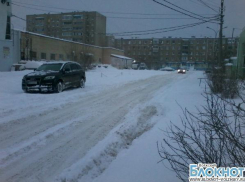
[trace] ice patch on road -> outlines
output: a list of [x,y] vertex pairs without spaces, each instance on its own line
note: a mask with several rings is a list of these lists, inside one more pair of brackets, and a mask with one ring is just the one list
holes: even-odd
[[56,178],[56,181],[63,182],[75,182],[84,181],[88,182],[99,176],[110,164],[116,157],[120,151],[129,147],[135,139],[139,137],[143,134],[148,131],[156,124],[152,122],[152,118],[158,113],[156,106],[149,105],[151,106],[139,106],[135,108],[128,113],[124,119],[125,121],[119,126],[112,130],[110,134],[102,141],[92,149],[88,153],[85,157],[64,171],[60,176]]

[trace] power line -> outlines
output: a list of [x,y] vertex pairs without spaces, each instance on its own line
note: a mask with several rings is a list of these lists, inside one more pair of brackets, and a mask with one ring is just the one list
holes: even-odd
[[[176,15],[180,15],[178,14],[169,14],[159,13],[161,14],[154,13],[156,14],[152,13],[154,14],[150,13],[133,13],[117,12],[106,12],[100,11],[102,12],[98,11],[101,13],[110,14],[119,14],[134,15],[142,15],[146,16],[144,15],[155,16],[159,16],[172,15],[170,16]],[[74,9],[66,8],[62,8],[51,6],[46,6],[34,4],[28,3],[18,2],[16,1],[11,1],[13,2],[12,4],[21,6],[23,4],[28,5],[39,7],[42,7],[55,9],[62,10],[76,11],[80,11],[82,10]],[[201,14],[204,15],[216,15],[214,14]],[[21,3],[21,5],[19,4]]]
[[[204,19],[203,18],[199,18],[197,17],[186,13],[171,7],[167,5],[162,3],[155,0],[153,0],[154,2],[168,8],[172,10],[180,13],[187,16],[200,20],[204,21]],[[218,20],[216,19],[218,18],[214,17],[207,18],[209,19],[210,21],[211,19],[210,23],[214,23],[217,24],[217,22],[211,22],[212,20],[213,21]],[[173,3],[167,2],[171,4]],[[179,6],[173,5],[177,7]],[[165,1],[167,0],[163,0]],[[188,11],[187,9],[186,11]],[[216,18],[215,20],[214,18],[215,18]]]
[[157,34],[167,32],[180,30],[193,27],[203,24],[208,23],[206,22],[198,22],[200,23],[196,23],[187,25],[177,26],[175,27],[162,29],[163,31],[148,32],[144,33],[128,34],[119,34],[121,33],[115,34],[110,34],[108,35],[121,36],[133,36],[144,35]]
[[[177,17],[171,18],[164,18],[150,17],[151,18],[142,17],[144,18],[140,17],[114,17],[106,16],[106,18],[113,19],[126,19],[137,20],[141,19],[142,20],[157,19],[172,20],[188,19],[194,19],[192,18],[184,18],[180,17],[182,18]],[[44,10],[40,9],[26,6],[22,5],[18,5],[14,3],[11,4],[22,7],[27,8],[38,10],[46,12],[50,12],[52,11]]]
[[194,24],[198,24],[196,23],[191,23],[193,24],[188,24],[176,26],[164,28],[154,29],[149,30],[135,31],[124,32],[116,33],[110,33],[110,35],[116,35],[121,34],[119,35],[124,34],[139,33],[146,32],[152,32],[162,30],[171,29],[176,28],[180,28],[184,26],[190,26]]
[[26,22],[26,19],[20,17],[12,14],[12,17],[14,17],[18,19],[22,20]]
[[196,16],[198,16],[204,19],[208,17],[204,17],[200,15],[189,11],[174,4],[166,0],[162,0],[165,2],[169,4],[182,10],[187,12]]
[[216,12],[217,13],[219,12],[213,8],[206,3],[202,0],[198,0],[199,2],[203,4],[203,5]]
[[49,11],[37,8],[30,7],[23,5],[16,4],[14,3],[10,3],[16,6],[22,7],[30,9],[38,10],[44,12],[49,12],[60,13],[57,11]]

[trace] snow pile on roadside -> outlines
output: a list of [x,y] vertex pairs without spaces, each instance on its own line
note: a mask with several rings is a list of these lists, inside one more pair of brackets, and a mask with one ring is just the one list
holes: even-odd
[[109,135],[92,149],[88,153],[85,157],[69,168],[62,173],[56,180],[61,182],[64,181],[68,182],[75,181],[84,181],[88,182],[99,176],[110,164],[117,156],[119,152],[130,147],[135,139],[139,137],[144,133],[148,131],[156,124],[152,122],[152,118],[157,114],[157,107],[152,105],[142,105],[136,107],[129,112],[126,116],[122,124],[117,127],[111,131]]
[[180,182],[173,171],[169,170],[170,166],[166,163],[159,162],[161,159],[158,153],[156,142],[159,142],[161,148],[161,141],[165,136],[163,132],[168,128],[170,121],[181,127],[181,121],[180,116],[182,116],[182,111],[181,107],[186,108],[191,111],[196,111],[196,106],[198,107],[205,103],[205,99],[201,95],[205,87],[204,82],[200,87],[198,78],[203,77],[203,72],[191,72],[185,76],[185,79],[181,79],[172,84],[167,88],[163,88],[158,91],[155,96],[148,104],[157,106],[158,114],[153,118],[151,122],[156,123],[152,129],[145,133],[139,138],[133,142],[133,145],[129,149],[121,151],[117,156],[117,157],[110,165],[100,176],[93,180],[93,182],[130,182],[134,181],[147,182],[157,182],[161,181],[166,182]]
[[164,135],[162,130],[166,129],[170,121],[174,122],[176,124],[180,124],[180,116],[182,112],[180,106],[192,109],[204,102],[204,100],[201,95],[204,85],[199,86],[199,83],[197,78],[202,76],[202,72],[193,72],[187,75],[184,75],[175,82],[167,87],[164,87],[157,92],[152,100],[144,104],[136,107],[128,113],[121,125],[117,127],[104,139],[87,153],[87,155],[82,159],[63,172],[56,180],[60,182],[82,181],[91,182],[126,182],[139,181],[143,182],[174,181],[179,181],[175,176],[174,172],[169,171],[162,163],[158,163],[161,159],[158,153],[156,143],[158,140],[160,143]]

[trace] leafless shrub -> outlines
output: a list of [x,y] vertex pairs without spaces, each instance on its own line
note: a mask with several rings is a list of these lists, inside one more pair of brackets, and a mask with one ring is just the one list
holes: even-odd
[[243,94],[239,94],[239,102],[231,99],[226,99],[221,96],[210,93],[205,93],[204,96],[206,100],[206,105],[199,108],[197,114],[194,114],[186,109],[183,109],[183,116],[181,119],[181,125],[176,125],[172,123],[168,130],[165,132],[166,136],[160,144],[158,144],[158,152],[163,162],[168,162],[177,175],[177,177],[183,181],[188,181],[189,164],[206,163],[217,163],[217,165],[226,167],[229,166],[245,166],[245,102]]

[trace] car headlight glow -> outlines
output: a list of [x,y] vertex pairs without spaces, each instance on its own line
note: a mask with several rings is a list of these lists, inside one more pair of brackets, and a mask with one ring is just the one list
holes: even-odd
[[55,78],[55,76],[47,76],[43,79],[46,80],[51,80]]

